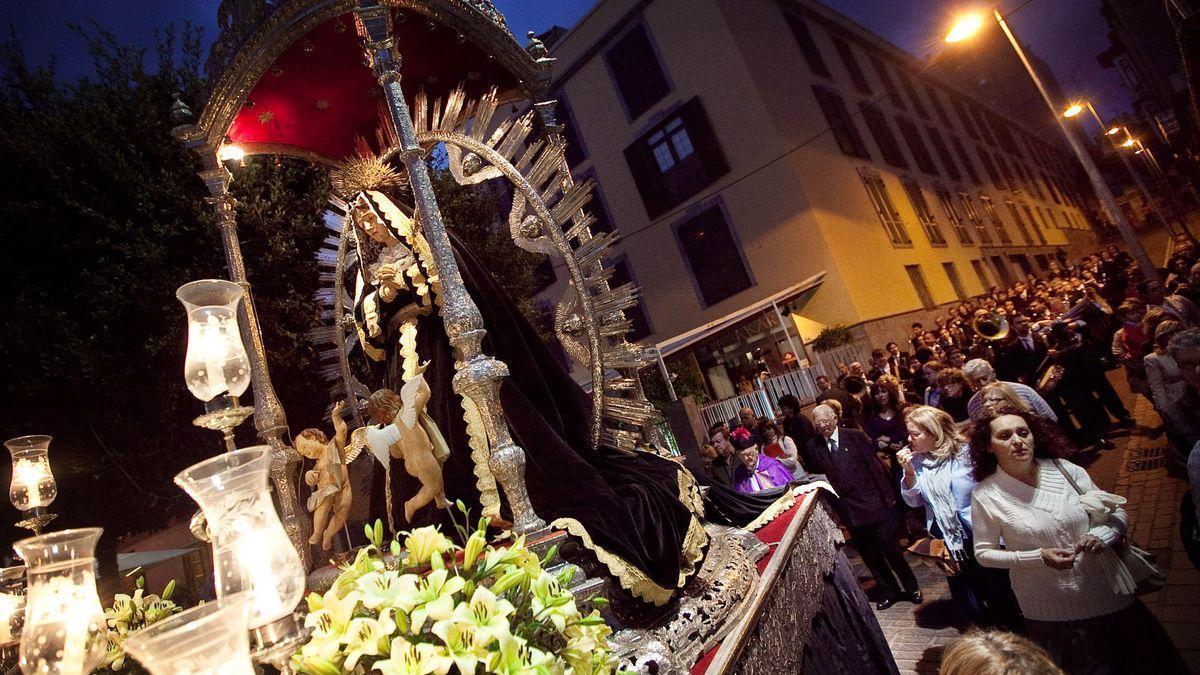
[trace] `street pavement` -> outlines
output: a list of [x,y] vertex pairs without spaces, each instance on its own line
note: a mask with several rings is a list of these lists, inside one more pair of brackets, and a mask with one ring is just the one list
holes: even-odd
[[[1167,585],[1162,591],[1141,598],[1164,625],[1193,673],[1200,673],[1200,572],[1189,562],[1179,537],[1179,505],[1187,487],[1185,482],[1168,476],[1162,460],[1167,441],[1159,428],[1161,423],[1149,402],[1130,393],[1119,369],[1108,374],[1138,424],[1134,430],[1112,438],[1117,447],[1098,456],[1080,456],[1076,462],[1086,465],[1094,481],[1102,489],[1126,496],[1128,501],[1125,507],[1131,520],[1130,538],[1157,555],[1160,565],[1169,570]],[[968,628],[953,604],[945,578],[934,568],[915,557],[908,556],[926,598],[920,607],[903,601],[884,611],[875,611],[901,673],[937,673],[943,648]],[[871,576],[861,561],[848,550],[860,580],[873,598]]]

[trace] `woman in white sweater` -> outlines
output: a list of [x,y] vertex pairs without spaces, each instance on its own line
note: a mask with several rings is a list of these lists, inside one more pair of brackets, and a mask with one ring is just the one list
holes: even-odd
[[1157,620],[1134,595],[1116,592],[1109,570],[1121,562],[1107,550],[1121,543],[1127,523],[1125,512],[1116,506],[1102,523],[1092,524],[1066,474],[1086,493],[1097,489],[1085,470],[1073,464],[1052,459],[1066,448],[1062,435],[1046,420],[1022,411],[985,417],[971,430],[970,451],[977,483],[971,497],[975,557],[982,566],[1007,569],[1030,636],[1043,645],[1067,673],[1167,673],[1186,672],[1178,653]]

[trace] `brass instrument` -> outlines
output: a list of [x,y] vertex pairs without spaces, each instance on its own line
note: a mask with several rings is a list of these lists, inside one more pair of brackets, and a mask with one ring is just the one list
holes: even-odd
[[864,379],[856,376],[848,376],[842,381],[842,386],[851,396],[858,397],[862,396],[867,390],[867,384]]
[[974,318],[971,323],[972,328],[976,335],[987,341],[997,341],[1006,337],[1010,331],[1007,319],[1003,315],[998,312],[990,312]]

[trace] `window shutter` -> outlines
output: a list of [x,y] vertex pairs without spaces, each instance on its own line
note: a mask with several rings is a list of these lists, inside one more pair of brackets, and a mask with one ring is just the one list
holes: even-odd
[[706,113],[698,97],[694,97],[682,106],[679,113],[703,167],[706,178],[709,183],[728,172],[729,168]]
[[639,139],[625,149],[624,154],[633,179],[640,195],[649,218],[653,219],[666,212],[668,208],[667,197],[658,169],[643,140]]

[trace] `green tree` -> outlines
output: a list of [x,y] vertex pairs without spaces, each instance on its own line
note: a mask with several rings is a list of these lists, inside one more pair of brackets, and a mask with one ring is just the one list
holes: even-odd
[[[94,27],[82,32],[94,63],[94,75],[74,83],[59,81],[52,68],[30,69],[16,40],[0,45],[0,159],[9,170],[0,186],[0,281],[8,292],[8,316],[0,324],[0,346],[6,356],[0,394],[4,412],[0,427],[5,438],[30,432],[55,435],[50,458],[60,482],[56,526],[103,525],[111,536],[159,527],[172,515],[188,515],[195,507],[170,481],[177,471],[220,450],[217,435],[190,424],[202,408],[183,386],[184,315],[172,292],[190,279],[226,276],[222,251],[195,156],[172,141],[167,110],[176,91],[194,103],[201,93],[199,32],[187,26],[162,30],[153,53],[120,45],[112,35]],[[311,423],[324,406],[325,387],[316,380],[315,357],[302,335],[316,320],[311,294],[318,284],[313,254],[323,234],[316,213],[327,189],[324,173],[296,161],[250,161],[235,181],[245,251],[271,356],[275,384],[298,422]],[[10,541],[21,533],[0,531]]]

